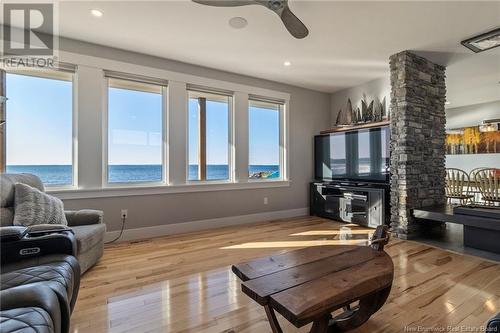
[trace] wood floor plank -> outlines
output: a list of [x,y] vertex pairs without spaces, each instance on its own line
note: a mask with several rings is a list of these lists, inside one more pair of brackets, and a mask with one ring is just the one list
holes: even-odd
[[[104,258],[82,278],[80,293],[71,321],[71,333],[131,332],[136,333],[148,332],[271,333],[263,308],[241,292],[239,279],[231,272],[231,265],[271,254],[276,255],[313,245],[344,244],[365,244],[373,230],[314,217],[305,217],[239,226],[116,244],[106,246]],[[368,322],[355,332],[403,332],[405,327],[431,327],[435,325],[466,325],[479,327],[500,308],[500,265],[477,258],[444,251],[415,242],[394,239],[384,248],[393,260],[395,277],[391,294],[387,302]],[[298,330],[278,314],[278,319],[285,333],[303,333],[308,331],[308,325]]]

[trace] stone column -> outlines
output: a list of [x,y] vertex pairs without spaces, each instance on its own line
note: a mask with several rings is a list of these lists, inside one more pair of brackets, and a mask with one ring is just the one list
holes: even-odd
[[391,173],[391,225],[394,235],[403,239],[412,238],[417,230],[417,226],[411,214],[412,209],[445,203],[445,107],[446,96],[445,75],[445,67],[435,64],[424,58],[407,51],[390,56],[391,84],[391,161],[390,165]]

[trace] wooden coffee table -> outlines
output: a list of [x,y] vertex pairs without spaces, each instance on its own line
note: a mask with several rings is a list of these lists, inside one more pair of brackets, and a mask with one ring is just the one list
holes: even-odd
[[[394,272],[392,260],[382,249],[388,241],[387,227],[378,227],[371,246],[325,246],[309,247],[280,254],[256,259],[233,266],[232,270],[242,281],[242,291],[265,308],[266,313],[273,332],[278,333],[282,332],[274,311],[278,312],[298,328],[313,322],[311,333],[342,332],[358,327],[368,320],[385,302],[391,289]],[[333,318],[331,313],[340,309],[345,310]],[[352,305],[359,301],[357,305]]]

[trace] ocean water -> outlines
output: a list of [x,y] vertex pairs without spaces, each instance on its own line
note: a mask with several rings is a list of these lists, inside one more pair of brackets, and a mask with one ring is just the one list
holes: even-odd
[[[116,183],[150,182],[161,181],[162,177],[162,170],[161,165],[110,165],[108,171],[109,182]],[[67,185],[72,184],[72,167],[68,165],[7,165],[7,173],[29,173],[34,174],[41,178],[45,185]],[[249,174],[255,178],[279,178],[279,165],[251,165],[249,168]],[[207,180],[221,180],[228,179],[229,175],[229,169],[227,165],[207,165]],[[198,165],[190,165],[189,169],[188,180],[197,180]]]
[[72,184],[72,167],[69,165],[7,165],[6,168],[7,173],[28,173],[36,175],[41,179],[44,184],[49,185],[65,185]]

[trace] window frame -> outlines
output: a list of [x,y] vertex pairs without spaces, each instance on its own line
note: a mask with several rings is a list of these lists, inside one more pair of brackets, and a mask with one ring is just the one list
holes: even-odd
[[[191,73],[152,66],[146,63],[141,64],[103,57],[80,54],[60,50],[60,60],[67,64],[73,64],[78,67],[74,74],[74,87],[77,93],[73,98],[75,106],[73,119],[77,125],[73,130],[74,136],[78,136],[77,147],[74,151],[73,172],[75,188],[47,188],[47,192],[62,199],[81,199],[121,197],[143,195],[166,195],[180,193],[190,193],[252,189],[262,189],[290,187],[293,180],[289,163],[291,142],[289,137],[290,129],[290,105],[291,93],[284,88],[268,88],[261,86],[259,82],[251,83],[242,83],[229,78],[223,79],[206,76],[202,72]],[[164,108],[164,119],[167,148],[165,156],[167,162],[166,183],[137,185],[132,183],[126,183],[121,186],[105,186],[103,181],[104,149],[107,144],[107,125],[104,119],[107,114],[107,86],[104,79],[104,72],[108,70],[151,78],[160,78],[168,83],[166,99],[167,108]],[[233,91],[232,110],[232,154],[230,174],[233,178],[233,183],[213,181],[207,182],[187,182],[186,162],[187,158],[187,131],[186,122],[187,86],[192,84],[201,87],[211,87],[215,90]],[[248,99],[249,95],[266,96],[271,98],[284,100],[283,116],[281,137],[283,142],[282,180],[248,181],[248,144],[247,125]],[[9,69],[4,67],[0,63],[0,68]]]
[[288,125],[288,119],[286,111],[288,104],[288,100],[280,100],[259,96],[248,95],[248,111],[247,115],[248,121],[248,147],[250,147],[250,107],[251,101],[262,102],[278,105],[279,119],[279,138],[278,142],[279,146],[279,166],[280,178],[260,178],[254,179],[250,178],[249,167],[250,169],[250,149],[248,152],[248,164],[247,168],[248,178],[248,182],[253,183],[263,183],[276,182],[289,181],[288,172],[288,155],[287,151],[289,142],[287,129]]
[[[185,185],[192,186],[192,185],[215,184],[226,184],[235,183],[236,179],[235,170],[235,158],[234,145],[235,141],[234,120],[235,107],[234,98],[234,92],[231,91],[219,90],[213,88],[196,86],[187,84],[186,89],[186,174]],[[189,145],[190,147],[189,138],[189,109],[190,93],[193,92],[203,94],[224,96],[228,98],[228,167],[228,179],[219,179],[191,180],[189,178]],[[206,136],[205,138],[205,144],[206,142]]]
[[109,116],[109,97],[110,79],[115,79],[125,81],[133,81],[133,74],[129,74],[123,73],[123,77],[115,76],[106,76],[104,70],[103,74],[104,86],[103,100],[102,135],[102,183],[101,187],[104,189],[127,188],[139,188],[165,186],[169,186],[169,172],[168,163],[169,159],[168,152],[168,93],[168,85],[167,81],[163,84],[144,82],[145,84],[158,85],[161,89],[161,100],[162,132],[161,136],[162,140],[161,148],[162,174],[162,179],[158,181],[119,182],[109,182],[108,174],[109,162]]
[[[8,94],[7,75],[10,74],[56,80],[71,82],[72,87],[71,91],[72,105],[71,115],[72,119],[71,153],[72,173],[72,183],[69,184],[54,185],[42,183],[47,191],[52,191],[76,190],[79,188],[78,175],[78,97],[77,79],[78,71],[76,65],[62,63],[58,63],[59,69],[55,68],[43,69],[38,69],[34,70],[29,68],[17,70],[10,70],[6,68],[2,68],[5,72],[5,87],[6,95]],[[71,80],[64,80],[50,77],[50,72],[63,72],[71,74]],[[6,171],[7,163],[7,121],[3,125],[5,129],[5,141],[2,143],[5,155],[4,165],[1,167]],[[7,105],[8,95],[5,103],[5,120],[7,120],[7,115],[8,110]]]

